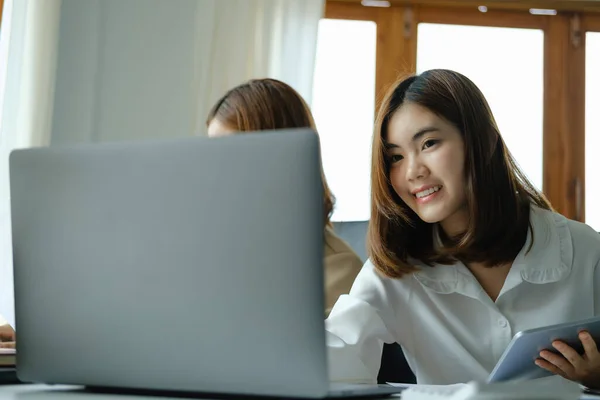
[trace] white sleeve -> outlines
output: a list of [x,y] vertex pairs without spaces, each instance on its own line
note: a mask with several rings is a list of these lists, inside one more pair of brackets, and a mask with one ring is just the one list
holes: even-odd
[[394,336],[389,330],[384,321],[394,321],[394,313],[389,305],[388,292],[391,286],[386,284],[385,280],[390,280],[381,277],[376,273],[372,264],[368,261],[362,269],[355,281],[349,294],[340,296],[325,323],[328,353],[329,375],[331,381],[337,381],[361,383],[376,383],[382,356],[383,343],[391,343],[395,342]]

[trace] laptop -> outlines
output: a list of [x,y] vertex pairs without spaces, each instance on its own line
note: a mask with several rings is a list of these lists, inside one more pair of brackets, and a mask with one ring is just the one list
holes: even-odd
[[21,381],[80,385],[96,388],[186,392],[219,395],[296,397],[305,398],[380,396],[399,392],[403,388],[375,385],[343,385],[332,390],[328,380],[324,323],[322,193],[318,136],[313,131],[304,129],[246,134],[212,139],[201,137],[15,150],[10,154],[10,164],[17,340],[17,374]]

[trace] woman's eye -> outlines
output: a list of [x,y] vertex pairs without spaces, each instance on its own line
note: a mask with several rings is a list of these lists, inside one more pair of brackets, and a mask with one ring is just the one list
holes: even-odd
[[423,147],[425,149],[431,147],[439,142],[437,141],[439,140],[435,140],[431,139],[424,142]]
[[391,162],[394,163],[399,161],[403,159],[403,156],[401,155],[395,154],[397,155],[391,155],[390,158]]

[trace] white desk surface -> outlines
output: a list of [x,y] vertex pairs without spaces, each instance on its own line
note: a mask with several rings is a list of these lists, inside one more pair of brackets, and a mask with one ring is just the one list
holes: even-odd
[[61,400],[59,399],[71,400],[164,400],[172,399],[181,400],[189,399],[189,397],[148,396],[140,395],[116,394],[85,392],[82,388],[77,386],[55,385],[33,384],[21,384],[19,385],[0,385],[0,400]]
[[[176,397],[157,395],[121,394],[85,392],[81,386],[56,385],[34,384],[22,384],[18,385],[0,385],[0,400],[100,400],[197,400],[201,397],[189,397],[184,395]],[[399,400],[399,397],[383,397],[381,400],[390,400],[394,399]]]
[[[77,386],[57,385],[31,384],[21,384],[19,385],[0,385],[0,400],[104,400],[174,400],[199,399],[195,397],[175,397],[150,395],[116,394],[85,392],[82,388]],[[599,400],[600,396],[582,395],[581,400]],[[384,398],[387,400],[399,399],[401,396],[394,396]]]

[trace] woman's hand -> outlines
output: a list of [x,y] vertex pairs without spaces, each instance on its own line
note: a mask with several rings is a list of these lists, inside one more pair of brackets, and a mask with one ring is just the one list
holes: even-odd
[[563,342],[559,341],[553,341],[552,346],[561,354],[557,354],[547,350],[540,351],[540,357],[534,362],[540,367],[550,372],[561,376],[565,378],[582,384],[592,389],[600,389],[600,354],[594,340],[588,332],[583,331],[579,333],[579,337],[584,349],[584,354],[580,355],[577,351]]
[[16,341],[16,337],[14,329],[8,324],[0,325],[0,348],[15,348]]

